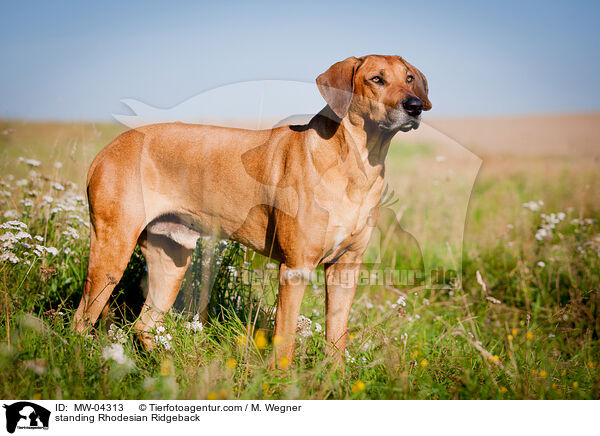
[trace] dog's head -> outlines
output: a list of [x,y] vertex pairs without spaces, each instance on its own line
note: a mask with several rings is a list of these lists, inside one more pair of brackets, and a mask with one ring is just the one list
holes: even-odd
[[428,98],[428,86],[425,76],[416,68],[398,56],[369,55],[359,58],[351,57],[333,65],[316,79],[319,90],[333,112],[341,119],[351,113],[358,114],[382,130],[393,131],[407,131],[418,128],[422,111],[430,110],[432,105]]

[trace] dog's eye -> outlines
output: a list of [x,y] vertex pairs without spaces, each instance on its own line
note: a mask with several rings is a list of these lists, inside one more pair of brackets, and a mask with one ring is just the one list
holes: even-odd
[[415,78],[411,75],[408,75],[406,79],[407,83],[411,83],[414,79]]
[[370,79],[370,80],[375,83],[379,84],[383,84],[384,83],[383,79],[379,76],[375,76]]

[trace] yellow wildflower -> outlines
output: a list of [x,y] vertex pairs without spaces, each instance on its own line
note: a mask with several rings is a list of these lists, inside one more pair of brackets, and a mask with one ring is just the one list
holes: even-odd
[[235,369],[235,368],[237,364],[235,360],[231,358],[230,358],[226,360],[225,364],[228,369]]
[[163,360],[161,364],[160,375],[164,377],[170,375],[172,368],[172,361],[170,360]]
[[256,346],[258,349],[262,349],[266,347],[267,343],[264,333],[262,330],[258,330],[255,335],[255,342]]
[[352,392],[355,393],[361,391],[365,389],[365,385],[362,381],[358,380],[352,386]]
[[288,367],[290,363],[289,359],[286,357],[282,357],[279,361],[279,367],[282,369],[284,369]]

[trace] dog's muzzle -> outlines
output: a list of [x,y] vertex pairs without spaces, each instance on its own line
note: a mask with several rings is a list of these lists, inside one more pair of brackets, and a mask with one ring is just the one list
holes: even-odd
[[379,123],[379,127],[386,130],[399,130],[405,132],[419,128],[421,115],[423,108],[423,103],[419,98],[411,97],[404,101],[397,107],[391,110],[388,115],[388,121]]
[[420,116],[422,112],[423,108],[423,102],[419,98],[415,97],[410,97],[402,103],[402,106],[407,113],[409,115],[416,118]]

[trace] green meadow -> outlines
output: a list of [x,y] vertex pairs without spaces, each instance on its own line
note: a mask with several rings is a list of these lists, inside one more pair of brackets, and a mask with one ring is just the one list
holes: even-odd
[[[403,141],[399,135],[390,148],[388,174],[394,188],[383,201],[396,211],[401,210],[403,234],[395,230],[390,215],[382,215],[377,244],[365,254],[370,266],[376,259],[395,268],[413,268],[415,264],[448,258],[447,248],[462,274],[435,287],[368,283],[358,288],[349,323],[349,343],[344,368],[336,368],[325,356],[324,285],[315,282],[307,286],[298,326],[294,361],[280,361],[276,371],[266,368],[272,353],[277,265],[235,243],[201,240],[177,303],[156,335],[157,347],[149,353],[140,347],[132,329],[143,300],[141,283],[145,274],[143,257],[136,251],[111,300],[108,313],[88,335],[77,335],[70,328],[86,276],[89,230],[84,180],[93,156],[124,129],[117,125],[40,123],[5,121],[0,124],[0,397],[8,399],[563,399],[600,399],[600,179],[597,164],[580,154],[565,157],[546,155],[543,149],[526,157],[484,155],[473,185],[462,169],[475,167],[471,158],[452,154],[427,141]],[[213,285],[206,317],[194,319],[199,292],[208,281]],[[444,234],[448,228],[461,229],[444,247],[430,236]]]

